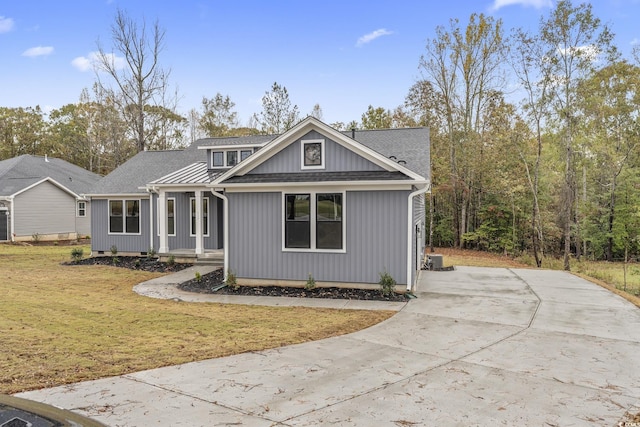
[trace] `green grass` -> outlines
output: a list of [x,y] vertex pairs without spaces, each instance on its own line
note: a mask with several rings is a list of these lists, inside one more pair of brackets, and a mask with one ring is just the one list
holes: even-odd
[[[270,348],[349,333],[372,325],[390,317],[391,312],[250,306],[179,302],[142,297],[132,291],[133,285],[160,275],[106,266],[64,266],[60,262],[71,261],[71,246],[23,246],[1,244],[0,252],[0,293],[3,297],[0,318],[0,393],[11,393],[116,375],[164,366]],[[84,252],[88,253],[90,248],[83,246]]]

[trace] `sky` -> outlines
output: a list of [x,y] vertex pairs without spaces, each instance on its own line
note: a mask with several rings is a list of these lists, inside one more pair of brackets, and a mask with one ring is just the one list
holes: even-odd
[[[78,101],[82,90],[92,86],[96,76],[90,64],[98,43],[111,52],[111,28],[117,11],[121,10],[138,23],[145,22],[149,30],[156,21],[165,31],[165,44],[160,56],[160,65],[171,72],[170,83],[179,95],[178,111],[185,115],[191,109],[200,109],[202,97],[213,98],[218,92],[234,101],[241,124],[246,125],[250,116],[261,111],[261,97],[276,83],[287,88],[291,102],[299,107],[301,116],[309,115],[316,103],[320,105],[325,123],[359,121],[369,105],[392,109],[402,104],[409,89],[421,76],[419,65],[427,40],[434,38],[437,26],[448,26],[451,18],[458,18],[464,27],[472,13],[483,13],[502,20],[505,29],[520,28],[535,32],[542,16],[547,16],[555,0],[456,0],[440,1],[418,0],[325,0],[316,2],[287,0],[180,0],[39,0],[0,0],[0,107],[40,107],[47,112]],[[616,35],[615,43],[627,57],[634,44],[640,43],[640,0],[599,0],[592,2],[594,14],[610,27]]]

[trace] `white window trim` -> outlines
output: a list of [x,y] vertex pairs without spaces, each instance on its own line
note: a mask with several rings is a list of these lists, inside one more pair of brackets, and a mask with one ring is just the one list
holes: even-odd
[[[205,235],[203,232],[203,237],[210,237],[211,226],[210,221],[211,211],[211,207],[208,198],[204,197],[202,198],[203,204],[202,202],[203,212],[203,219],[204,217],[204,204],[207,203],[207,215],[206,219],[207,225],[207,232]],[[196,237],[195,230],[192,230],[192,224],[191,219],[193,218],[193,214],[192,207],[195,201],[195,197],[189,197],[189,223],[190,237]]]
[[[254,154],[255,150],[252,148],[244,148],[235,150],[231,149],[221,150],[217,150],[211,149],[210,154],[210,158],[211,168],[222,169],[220,168],[229,169],[233,167],[242,162],[241,155],[243,151],[250,151],[251,153],[247,158]],[[221,152],[223,155],[223,166],[214,166],[214,152]],[[227,152],[236,152],[236,159],[237,161],[235,165],[229,166],[227,160]]]
[[[325,169],[325,139],[314,139],[312,140],[300,140],[301,164],[301,169],[304,170]],[[305,145],[310,144],[316,144],[320,142],[321,150],[321,165],[305,165]]]
[[[174,234],[167,234],[167,236],[174,237],[177,235],[177,220],[176,197],[167,197],[165,203],[166,208],[167,206],[167,212],[165,213],[167,216],[167,230],[168,228],[168,201],[173,199],[174,215]],[[160,213],[159,204],[160,200],[158,197],[156,200],[156,212]],[[157,235],[160,236],[160,222],[158,219],[157,224]]]
[[[141,199],[136,199],[132,198],[128,199],[117,199],[107,199],[107,203],[108,215],[107,214],[108,221],[107,225],[108,229],[108,235],[131,235],[129,236],[138,235],[142,235],[142,220],[141,222],[142,214],[142,208]],[[139,210],[138,215],[138,219],[139,227],[138,225],[139,232],[135,233],[130,233],[126,232],[126,201],[138,201],[138,208]],[[110,220],[111,216],[110,203],[112,201],[121,201],[123,206],[123,232],[111,232],[110,227]]]
[[[282,192],[282,210],[281,215],[282,227],[281,246],[283,252],[327,253],[346,253],[347,243],[347,237],[346,232],[347,228],[346,221],[346,191],[342,190],[334,190],[330,189],[324,190],[301,190],[292,189],[292,191]],[[342,194],[342,249],[320,249],[316,248],[317,232],[317,207],[317,194]],[[286,194],[309,194],[311,199],[310,202],[310,248],[287,248],[286,245]]]
[[[76,213],[76,217],[83,218],[87,216],[87,202],[85,201],[77,201],[76,208],[77,206]],[[80,208],[80,204],[83,204],[84,206],[82,209]],[[82,214],[80,214],[81,209],[83,211],[85,212]]]

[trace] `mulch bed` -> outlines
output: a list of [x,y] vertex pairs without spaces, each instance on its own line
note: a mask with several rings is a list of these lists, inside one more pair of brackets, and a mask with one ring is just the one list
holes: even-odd
[[[222,269],[217,269],[210,273],[202,275],[199,281],[194,278],[177,286],[179,289],[190,292],[226,295],[267,296],[305,298],[318,298],[404,302],[409,298],[403,294],[396,293],[385,296],[378,290],[351,289],[330,287],[331,288],[318,287],[311,289],[292,287],[268,286],[224,286],[224,279]],[[117,262],[110,256],[84,258],[77,262],[66,262],[65,265],[105,265],[144,271],[166,273],[176,272],[192,266],[194,264],[161,262],[154,258],[127,256],[116,256]]]
[[358,300],[387,301],[405,302],[409,299],[403,294],[392,294],[384,297],[379,290],[352,289],[329,287],[331,288],[317,287],[310,289],[292,287],[270,286],[224,286],[224,279],[222,269],[218,269],[210,273],[201,276],[200,280],[193,279],[177,286],[180,290],[191,292],[227,295],[266,296],[305,298],[345,299]]

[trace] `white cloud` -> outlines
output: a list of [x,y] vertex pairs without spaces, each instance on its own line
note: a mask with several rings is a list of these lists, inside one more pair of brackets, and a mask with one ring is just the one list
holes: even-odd
[[54,48],[51,46],[36,46],[38,47],[33,47],[28,49],[22,53],[22,56],[32,57],[45,56],[49,55],[54,52]]
[[0,33],[5,33],[11,31],[14,27],[14,22],[12,18],[7,18],[3,16],[0,16]]
[[503,7],[514,5],[518,5],[526,7],[533,7],[539,9],[546,7],[552,7],[552,0],[495,0],[491,8],[492,11],[495,11]]
[[594,62],[598,59],[598,55],[601,53],[597,46],[593,45],[583,45],[583,46],[563,48],[558,47],[558,51],[561,55],[566,56],[570,55],[574,53],[578,56],[580,56],[589,61]]
[[633,46],[637,46],[636,45],[640,44],[640,40],[639,38],[635,38],[629,43]]
[[[71,63],[75,68],[82,72],[90,71],[99,68],[99,52],[94,52],[89,53],[86,57],[84,56],[77,57],[72,60]],[[125,68],[125,61],[124,57],[119,57],[114,54],[105,54],[105,57],[113,64],[117,70]]]
[[360,47],[380,37],[393,34],[393,32],[383,28],[374,31],[365,35],[361,37],[357,40],[356,47]]

